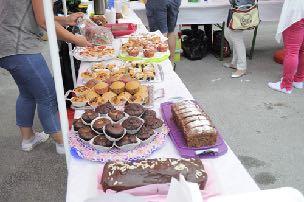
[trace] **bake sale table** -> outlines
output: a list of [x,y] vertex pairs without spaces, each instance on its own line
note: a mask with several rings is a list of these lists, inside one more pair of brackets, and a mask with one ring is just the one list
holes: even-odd
[[[213,159],[207,159],[202,161],[209,164],[212,166],[212,174],[216,180],[216,184],[219,194],[228,194],[250,192],[259,190],[259,188],[230,148],[228,146],[228,152],[223,156]],[[71,202],[83,202],[102,193],[97,189],[98,185],[97,175],[102,165],[101,164],[85,160],[82,160],[71,157],[68,174],[67,187],[66,201]],[[162,67],[164,75],[164,82],[154,84],[154,89],[164,89],[164,97],[156,100],[153,108],[160,114],[160,104],[176,97],[182,97],[186,99],[194,99],[180,78],[173,70],[173,67],[168,59],[160,64]],[[180,158],[178,153],[168,135],[167,140],[163,147],[152,154],[149,158],[156,158],[167,157]],[[129,21],[131,21],[138,24],[140,31],[145,31],[144,26],[139,26],[142,24],[140,19],[134,14],[132,14]],[[88,62],[82,62],[80,67],[79,74],[87,69],[92,64]],[[75,114],[75,118],[79,118],[84,111],[77,110]],[[80,79],[77,84],[81,84]],[[214,119],[217,117],[211,117]]]

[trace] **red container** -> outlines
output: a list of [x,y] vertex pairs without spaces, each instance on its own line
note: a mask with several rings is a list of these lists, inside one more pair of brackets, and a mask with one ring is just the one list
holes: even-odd
[[113,37],[118,37],[126,35],[129,35],[135,32],[137,28],[137,26],[135,24],[131,23],[119,23],[115,24],[107,24],[106,27],[110,29],[111,29],[112,33],[115,36]]

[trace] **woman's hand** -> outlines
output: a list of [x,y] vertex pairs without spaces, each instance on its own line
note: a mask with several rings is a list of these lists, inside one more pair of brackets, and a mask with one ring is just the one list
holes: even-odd
[[73,35],[75,36],[73,42],[76,46],[83,47],[92,46],[92,44],[88,41],[87,40],[84,36],[80,35]]
[[80,12],[75,13],[71,14],[66,17],[65,24],[71,26],[75,26],[77,23],[78,18],[84,17],[83,16],[84,14]]

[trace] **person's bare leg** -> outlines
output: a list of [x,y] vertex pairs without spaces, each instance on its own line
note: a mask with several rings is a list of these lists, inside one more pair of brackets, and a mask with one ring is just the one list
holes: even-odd
[[34,133],[32,127],[20,127],[20,131],[22,139],[23,140],[29,140],[34,137]]
[[176,33],[174,32],[169,33],[167,34],[168,40],[168,44],[170,52],[170,58],[169,58],[172,64],[174,64],[174,59],[176,47]]
[[57,133],[52,134],[52,137],[57,144],[63,144],[63,138],[61,133],[59,132]]

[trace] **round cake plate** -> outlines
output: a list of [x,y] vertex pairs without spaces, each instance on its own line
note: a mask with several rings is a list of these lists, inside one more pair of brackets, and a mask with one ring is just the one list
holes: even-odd
[[165,142],[167,136],[169,132],[169,128],[164,124],[160,131],[161,132],[155,132],[157,134],[154,140],[153,140],[148,144],[144,145],[140,145],[131,151],[123,151],[116,149],[111,150],[108,152],[102,152],[93,147],[89,144],[84,143],[73,131],[70,131],[69,136],[69,142],[71,149],[71,155],[78,159],[83,159],[96,162],[105,163],[109,161],[133,161],[145,158],[151,155],[155,151],[161,148]]
[[149,58],[141,57],[142,56],[134,57],[130,56],[124,53],[121,53],[117,56],[121,59],[125,61],[142,61],[148,63],[159,63],[164,61],[168,59],[170,55],[170,52],[168,51],[164,53],[160,53],[158,52],[156,57]]

